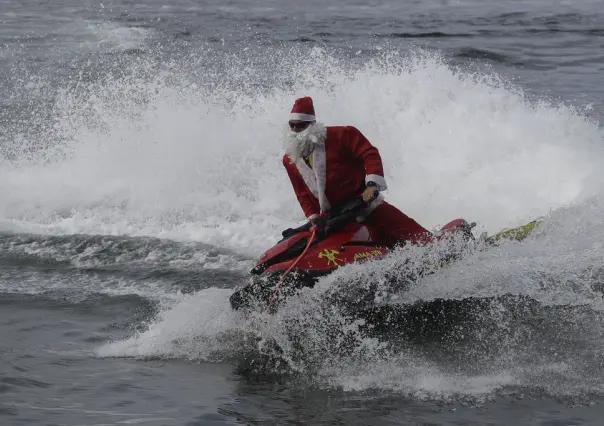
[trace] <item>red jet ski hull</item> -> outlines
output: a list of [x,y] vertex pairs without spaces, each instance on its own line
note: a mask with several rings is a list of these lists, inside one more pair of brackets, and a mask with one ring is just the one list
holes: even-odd
[[[327,275],[341,266],[383,258],[389,253],[390,249],[382,244],[378,231],[358,222],[351,222],[335,232],[330,233],[328,237],[313,243],[280,285],[279,294],[280,299],[284,298],[303,287],[313,287],[318,278]],[[273,297],[275,287],[285,273],[303,252],[312,234],[308,231],[301,231],[281,241],[262,255],[251,272],[252,276],[250,280],[234,292],[230,299],[232,308],[236,309],[258,305],[268,305]],[[440,232],[444,235],[462,232],[471,237],[471,225],[463,219],[457,219],[444,226]]]
[[[339,232],[333,234],[328,238],[311,245],[307,252],[297,265],[297,269],[308,271],[322,272],[329,273],[338,267],[364,260],[384,257],[388,252],[388,248],[379,246],[379,237],[376,232],[368,227],[358,223],[353,223],[348,225]],[[311,236],[311,232],[302,232],[289,239],[278,244],[265,253],[258,262],[260,264],[286,250],[303,240],[307,241]],[[264,273],[285,272],[297,259],[293,258],[273,265],[266,269]]]

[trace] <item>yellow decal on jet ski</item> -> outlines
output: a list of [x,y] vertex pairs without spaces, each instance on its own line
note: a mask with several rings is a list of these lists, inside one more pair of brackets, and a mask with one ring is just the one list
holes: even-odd
[[327,258],[328,262],[328,266],[332,264],[336,266],[341,266],[338,262],[338,261],[343,263],[341,264],[345,264],[343,260],[336,257],[337,253],[338,255],[340,253],[336,250],[332,250],[326,249],[323,252],[319,253],[318,257],[321,258]]
[[377,256],[382,255],[382,254],[381,250],[376,250],[365,252],[355,253],[354,257],[355,262],[356,260],[372,258]]

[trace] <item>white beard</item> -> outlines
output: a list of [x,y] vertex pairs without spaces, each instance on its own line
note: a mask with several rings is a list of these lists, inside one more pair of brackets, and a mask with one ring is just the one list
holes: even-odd
[[327,132],[327,127],[322,123],[318,122],[313,124],[312,124],[302,132],[295,132],[287,128],[285,132],[283,145],[286,153],[294,163],[300,158],[308,156],[316,144],[323,144],[325,140]]

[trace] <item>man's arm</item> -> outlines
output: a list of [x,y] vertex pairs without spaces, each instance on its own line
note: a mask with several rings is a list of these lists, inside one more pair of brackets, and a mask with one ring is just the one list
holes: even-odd
[[308,188],[299,172],[297,170],[294,164],[291,164],[289,156],[283,156],[283,163],[286,169],[299,203],[306,217],[311,220],[319,216],[319,211],[316,203],[313,202],[311,197],[314,197]]
[[349,149],[352,154],[353,158],[360,159],[363,161],[366,172],[365,182],[375,182],[379,191],[387,190],[387,185],[385,180],[381,157],[377,148],[372,145],[369,141],[359,130],[352,126],[347,126],[343,141],[344,145]]

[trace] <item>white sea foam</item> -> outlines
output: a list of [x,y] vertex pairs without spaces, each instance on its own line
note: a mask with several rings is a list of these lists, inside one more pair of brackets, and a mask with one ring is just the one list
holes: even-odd
[[229,290],[211,288],[199,292],[193,295],[182,295],[179,302],[174,306],[163,311],[154,323],[150,325],[148,330],[128,340],[115,342],[104,345],[98,352],[100,356],[121,356],[150,358],[180,358],[209,361],[218,360],[240,349],[238,346],[233,347],[227,342],[232,342],[236,345],[240,345],[242,341],[229,339],[228,335],[233,335],[244,324],[238,320],[238,315],[232,312],[228,303]]
[[[599,128],[567,106],[529,103],[518,89],[510,90],[495,78],[454,72],[436,58],[375,60],[360,70],[349,70],[325,53],[315,52],[312,60],[290,70],[292,79],[299,81],[297,94],[277,87],[268,92],[245,94],[189,82],[184,76],[165,74],[150,82],[133,78],[106,81],[91,88],[88,97],[65,92],[56,110],[61,114],[55,128],[63,143],[36,155],[38,161],[5,164],[0,172],[0,179],[10,184],[0,187],[0,217],[3,228],[50,233],[88,233],[156,236],[185,241],[194,240],[255,254],[274,241],[279,230],[303,218],[280,162],[280,132],[294,97],[306,94],[314,96],[318,116],[328,124],[354,124],[382,150],[389,187],[387,199],[429,228],[459,216],[474,220],[489,231],[515,225],[598,192],[604,175],[599,166],[604,158],[603,134]],[[314,76],[323,73],[320,83]]]

